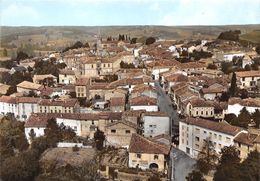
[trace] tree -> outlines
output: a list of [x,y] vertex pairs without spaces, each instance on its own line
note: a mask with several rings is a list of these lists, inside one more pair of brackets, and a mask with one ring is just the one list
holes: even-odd
[[94,134],[95,146],[97,150],[102,150],[103,148],[104,143],[105,139],[105,137],[104,132],[103,132],[98,129],[97,130]]
[[17,54],[16,60],[18,63],[21,59],[22,60],[29,58],[28,54],[24,53],[23,51],[19,51]]
[[247,64],[244,69],[246,70],[244,71],[251,71],[251,66],[248,64]]
[[209,69],[216,70],[217,68],[218,67],[214,64],[210,64],[212,63],[208,64],[207,69]]
[[258,109],[257,108],[253,114],[252,112],[252,116],[251,116],[256,125],[256,128],[259,128],[260,122],[260,110]]
[[132,38],[130,42],[132,44],[136,44],[137,40],[137,38]]
[[6,48],[4,48],[3,52],[3,56],[5,57],[9,56],[8,55]]
[[232,70],[232,66],[233,66],[232,62],[225,62],[221,63],[221,71],[225,73],[223,74],[229,74]]
[[148,37],[145,42],[146,45],[148,45],[152,44],[157,40],[153,37]]
[[31,129],[29,133],[30,141],[32,142],[36,136],[36,135],[33,129]]
[[251,119],[251,115],[250,114],[245,107],[240,111],[240,113],[237,118],[232,121],[231,124],[237,126],[247,128],[249,123],[250,123]]
[[225,116],[224,120],[228,122],[229,123],[230,123],[236,119],[238,117],[234,114],[233,113],[229,114],[225,114]]
[[258,53],[260,56],[260,45],[257,45],[256,48],[257,55]]
[[28,151],[20,153],[16,156],[14,157],[10,157],[5,160],[1,166],[0,172],[1,178],[5,181],[29,181],[34,180],[34,177],[38,175],[39,171],[38,154],[33,150],[28,150]]
[[229,89],[229,91],[232,97],[233,96],[236,94],[237,90],[237,85],[236,81],[237,83],[236,75],[233,71],[231,82],[231,85]]
[[28,147],[28,143],[24,133],[24,123],[22,122],[16,121],[15,119],[7,118],[3,118],[0,122],[0,135],[8,147],[10,147],[14,150],[23,151],[27,149]]
[[259,181],[260,179],[260,163],[259,165],[260,153],[256,150],[251,152],[250,152],[248,156],[241,164],[240,168],[241,176],[241,180],[246,181]]
[[240,163],[240,159],[238,150],[233,146],[228,146],[230,147],[225,147],[221,149],[221,157],[220,159],[214,175],[214,181],[224,181],[222,180],[229,181],[239,181],[240,179],[239,169]]
[[214,150],[214,146],[212,142],[211,142],[209,138],[207,138],[204,143],[203,149],[201,151],[198,156],[198,158],[196,166],[198,170],[204,174],[208,174],[209,171],[214,169],[216,164],[217,158],[216,154]]
[[220,33],[220,36],[219,34],[218,39],[226,40],[235,41],[239,41],[239,36],[241,33],[241,31],[239,30],[235,30],[233,31],[227,31]]
[[194,170],[190,173],[189,173],[187,177],[186,178],[187,181],[206,181],[206,179],[204,179],[203,175],[200,171]]

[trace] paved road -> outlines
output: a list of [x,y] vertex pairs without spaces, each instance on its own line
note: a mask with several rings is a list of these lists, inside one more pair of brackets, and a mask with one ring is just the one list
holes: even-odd
[[170,155],[171,161],[171,181],[186,181],[186,177],[194,168],[194,166],[196,162],[195,160],[191,158],[183,152],[176,148],[172,148]]
[[172,121],[171,124],[172,130],[172,134],[175,133],[175,134],[178,133],[179,118],[178,115],[177,111],[173,109],[172,104],[172,102],[170,98],[161,87],[158,82],[155,82],[155,86],[158,92],[159,97],[158,98],[158,102],[160,110],[160,111],[165,112],[167,113]]

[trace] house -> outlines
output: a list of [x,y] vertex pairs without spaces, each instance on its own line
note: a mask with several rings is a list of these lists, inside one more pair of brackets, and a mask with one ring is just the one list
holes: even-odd
[[180,120],[179,125],[179,131],[180,135],[179,140],[180,140],[179,145],[179,149],[185,152],[190,156],[193,158],[197,158],[198,155],[202,149],[207,139],[211,142],[214,147],[214,151],[218,154],[220,153],[221,149],[225,146],[229,146],[234,144],[234,138],[238,135],[243,132],[247,132],[239,127],[233,126],[227,123],[223,122],[216,122],[204,119],[188,117],[189,118],[183,119],[185,120]]
[[121,88],[126,89],[131,93],[133,89],[136,85],[144,84],[146,85],[150,85],[154,86],[154,82],[151,77],[147,76],[145,76],[141,78],[132,78],[117,80],[113,82],[112,81],[109,85],[110,88]]
[[170,74],[170,75],[165,77],[164,80],[165,80],[163,86],[163,87],[167,94],[170,90],[170,88],[178,83],[183,82],[188,82],[188,77],[182,74]]
[[51,74],[45,74],[43,75],[34,75],[33,78],[33,83],[38,84],[40,84],[48,86],[52,86],[57,84],[57,77]]
[[74,84],[76,83],[76,79],[75,72],[73,70],[67,69],[62,69],[61,71],[60,69],[59,76],[59,84],[66,84],[66,85],[70,84]]
[[177,65],[176,69],[181,71],[187,75],[191,75],[192,73],[193,72],[206,70],[206,65],[202,63],[196,62],[189,62],[187,63],[182,63]]
[[216,98],[220,98],[221,97],[223,93],[227,91],[227,87],[224,86],[220,84],[215,83],[217,84],[212,85],[207,88],[204,88],[200,89],[200,97],[205,99],[206,100],[216,100]]
[[52,118],[49,115],[45,114],[43,114],[40,116],[36,114],[32,114],[27,121],[24,126],[25,128],[25,135],[29,143],[31,142],[30,137],[31,137],[30,134],[33,133],[35,134],[35,138],[36,137],[44,136],[45,132],[46,127],[47,129],[48,121]]
[[151,85],[139,84],[137,85],[133,88],[133,89],[131,93],[131,96],[132,98],[140,96],[147,96],[152,98],[156,98],[156,100],[158,96],[157,93],[156,89],[152,86]]
[[16,117],[17,119],[21,121],[25,121],[29,118],[31,114],[39,112],[38,111],[38,103],[40,100],[40,98],[30,97],[19,97],[16,102],[17,104],[18,111]]
[[38,112],[41,113],[75,113],[79,112],[79,103],[77,99],[72,99],[73,98],[69,99],[62,100],[46,99],[41,99],[38,103]]
[[259,153],[260,151],[260,136],[259,134],[247,133],[242,132],[235,137],[234,142],[235,147],[238,149],[240,156],[241,159],[243,160],[247,158],[248,154],[252,151],[257,150]]
[[157,104],[157,99],[146,96],[137,96],[139,97],[132,98],[129,100],[130,104],[130,109],[133,110],[145,110],[149,112],[154,111],[158,111],[159,109],[158,105]]
[[145,138],[140,135],[137,134],[133,134],[130,142],[129,149],[129,161],[128,166],[131,168],[140,168],[144,170],[149,169],[155,169],[160,172],[166,172],[168,168],[168,158],[170,150],[170,146]]
[[138,125],[128,121],[116,121],[118,122],[113,122],[106,125],[106,130],[105,134],[106,136],[107,144],[110,145],[117,147],[128,147],[130,144],[130,142],[132,135],[138,133]]
[[18,109],[16,101],[17,101],[15,97],[7,96],[1,96],[0,99],[0,113],[3,115],[5,115],[9,113],[14,115],[15,116],[17,115],[18,111]]
[[155,80],[159,80],[159,74],[165,72],[170,71],[168,70],[173,69],[180,64],[177,60],[158,60],[160,61],[155,61],[147,64],[148,69],[151,73],[152,71],[152,75],[154,79]]
[[112,99],[110,98],[117,97],[125,98],[128,92],[126,89],[118,88],[113,89],[113,88],[111,89],[106,89],[104,93],[104,99],[107,101]]
[[114,112],[123,112],[125,110],[125,106],[126,102],[124,97],[111,97],[110,102],[110,110]]
[[203,99],[199,98],[194,98],[190,100],[189,101],[186,108],[186,113],[188,116],[195,117],[212,118],[217,119],[221,119],[223,120],[227,109],[227,105],[224,103],[217,102],[213,101],[207,101]]
[[4,95],[8,93],[8,89],[9,90],[11,86],[4,84],[0,83],[0,95]]
[[79,98],[86,98],[88,96],[89,92],[90,79],[88,78],[83,77],[78,79],[77,78],[75,87],[76,97]]
[[[111,92],[113,92],[115,88],[111,88],[109,87],[109,83],[105,82],[91,82],[89,88],[89,92],[87,96],[88,99],[97,99],[97,96],[99,100],[100,98],[106,101],[108,101],[108,99],[109,101],[108,96],[109,98],[108,93],[111,97]],[[107,94],[107,99],[105,99],[105,98]]]
[[248,112],[251,113],[255,112],[256,109],[260,110],[260,98],[250,98],[244,99],[233,97],[229,99],[228,104],[228,108],[227,112],[228,114],[232,114],[232,113],[236,115],[237,116],[239,115],[241,110],[245,107]]
[[238,83],[238,86],[242,89],[247,89],[251,90],[257,87],[260,87],[260,70],[256,70],[258,71],[247,71],[235,72]]
[[142,114],[141,121],[142,126],[143,130],[143,135],[146,137],[154,137],[163,134],[170,135],[170,119],[168,115],[166,113],[162,112],[146,112]]
[[77,136],[88,137],[92,139],[96,130],[98,129],[104,132],[106,132],[106,125],[113,122],[121,121],[122,117],[122,113],[119,113],[108,112],[104,113],[46,113],[33,113],[30,117],[26,123],[29,122],[26,127],[28,132],[33,128],[38,129],[38,127],[31,123],[35,120],[37,124],[40,123],[40,125],[45,125],[41,127],[39,127],[39,132],[42,133],[46,127],[48,119],[53,119],[56,121],[58,125],[62,125],[68,127],[70,127],[75,132]]
[[27,94],[27,95],[31,92],[33,92],[37,94],[39,93],[39,91],[44,87],[40,84],[38,84],[27,81],[24,81],[22,82],[18,84],[17,84],[16,88],[17,86],[17,92],[20,93]]

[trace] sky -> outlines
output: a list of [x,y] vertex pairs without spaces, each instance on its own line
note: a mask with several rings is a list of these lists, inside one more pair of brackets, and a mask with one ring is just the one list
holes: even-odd
[[96,26],[119,25],[198,25],[221,25],[244,24],[260,24],[260,0],[0,0],[0,26],[45,26],[49,25],[54,26],[68,25],[79,26]]

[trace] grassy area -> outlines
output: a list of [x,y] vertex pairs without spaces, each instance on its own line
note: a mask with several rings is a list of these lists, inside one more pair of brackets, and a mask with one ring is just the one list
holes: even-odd
[[241,35],[240,38],[241,40],[245,40],[253,43],[260,44],[260,30],[256,30],[252,31],[248,33]]

